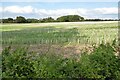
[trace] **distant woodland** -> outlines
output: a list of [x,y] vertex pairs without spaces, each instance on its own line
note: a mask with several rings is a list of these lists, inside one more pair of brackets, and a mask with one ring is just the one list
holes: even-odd
[[85,19],[84,17],[77,15],[65,15],[67,16],[63,16],[56,18],[58,19],[55,19],[51,17],[43,18],[41,19],[29,18],[26,19],[25,17],[21,16],[17,16],[16,19],[10,18],[4,19],[0,19],[0,22],[3,23],[41,23],[54,22],[75,22],[88,21],[118,21],[118,19]]

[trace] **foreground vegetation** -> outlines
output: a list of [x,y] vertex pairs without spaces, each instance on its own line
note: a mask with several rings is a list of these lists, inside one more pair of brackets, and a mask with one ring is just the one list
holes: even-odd
[[64,57],[63,55],[59,54],[49,53],[39,54],[32,52],[27,51],[27,48],[20,48],[15,50],[11,50],[11,48],[9,47],[2,51],[2,77],[5,78],[78,78],[91,79],[89,78],[96,79],[108,79],[119,80],[120,78],[120,57],[116,56],[115,55],[116,52],[115,47],[114,47],[109,44],[103,45],[105,44],[102,44],[97,47],[95,47],[93,51],[89,54],[86,52],[83,53],[78,55],[76,58],[75,56],[69,57]]

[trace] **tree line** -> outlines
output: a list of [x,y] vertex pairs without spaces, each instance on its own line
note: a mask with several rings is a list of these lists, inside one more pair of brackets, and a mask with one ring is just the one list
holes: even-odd
[[78,15],[65,15],[67,16],[63,16],[56,18],[58,19],[55,19],[51,17],[49,17],[41,19],[30,18],[26,19],[25,17],[21,16],[17,16],[16,19],[10,18],[4,19],[0,19],[0,22],[3,23],[40,23],[53,22],[74,22],[87,21],[117,21],[117,19],[113,20],[114,19],[104,19],[106,20],[100,19],[83,19],[85,18]]

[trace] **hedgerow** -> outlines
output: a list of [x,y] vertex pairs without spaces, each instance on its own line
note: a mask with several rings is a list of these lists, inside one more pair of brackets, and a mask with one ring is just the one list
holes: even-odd
[[62,55],[50,53],[42,54],[38,54],[31,52],[29,52],[26,48],[22,48],[14,50],[13,50],[9,47],[4,49],[2,52],[2,77],[5,78],[81,78],[104,79],[113,79],[117,80],[120,79],[120,57],[116,56],[115,57],[115,52],[116,52],[112,46],[108,44],[101,44],[100,46],[96,47],[95,48],[91,54],[87,54],[87,52],[81,54],[81,55],[77,61],[76,58],[64,58]]

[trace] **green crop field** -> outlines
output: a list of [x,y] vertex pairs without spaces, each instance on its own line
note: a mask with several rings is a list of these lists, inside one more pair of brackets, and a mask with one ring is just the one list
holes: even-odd
[[[117,42],[118,34],[118,26],[117,22],[70,22],[66,23],[64,22],[62,23],[43,23],[19,24],[3,24],[0,30],[2,31],[2,40],[1,40],[3,47],[6,46],[24,46],[22,45],[32,46],[32,48],[36,48],[36,49],[41,46],[38,45],[45,45],[46,48],[51,45],[59,45],[61,46],[74,45],[74,48],[77,45],[90,45],[97,44],[95,45],[102,43],[102,42],[107,43],[112,43],[112,41],[116,39]],[[36,47],[33,47],[34,46]]]
[[3,24],[1,29],[2,31],[2,42],[3,46],[5,44],[9,45],[16,44],[49,44],[49,43],[54,44],[62,44],[66,43],[70,44],[74,43],[75,44],[91,44],[95,43],[98,44],[102,42],[102,41],[106,42],[110,42],[116,38],[117,40],[118,34],[117,36],[118,32],[117,22],[101,23],[94,23],[90,22],[93,24],[87,23],[83,24],[77,23],[48,23],[30,24]]

